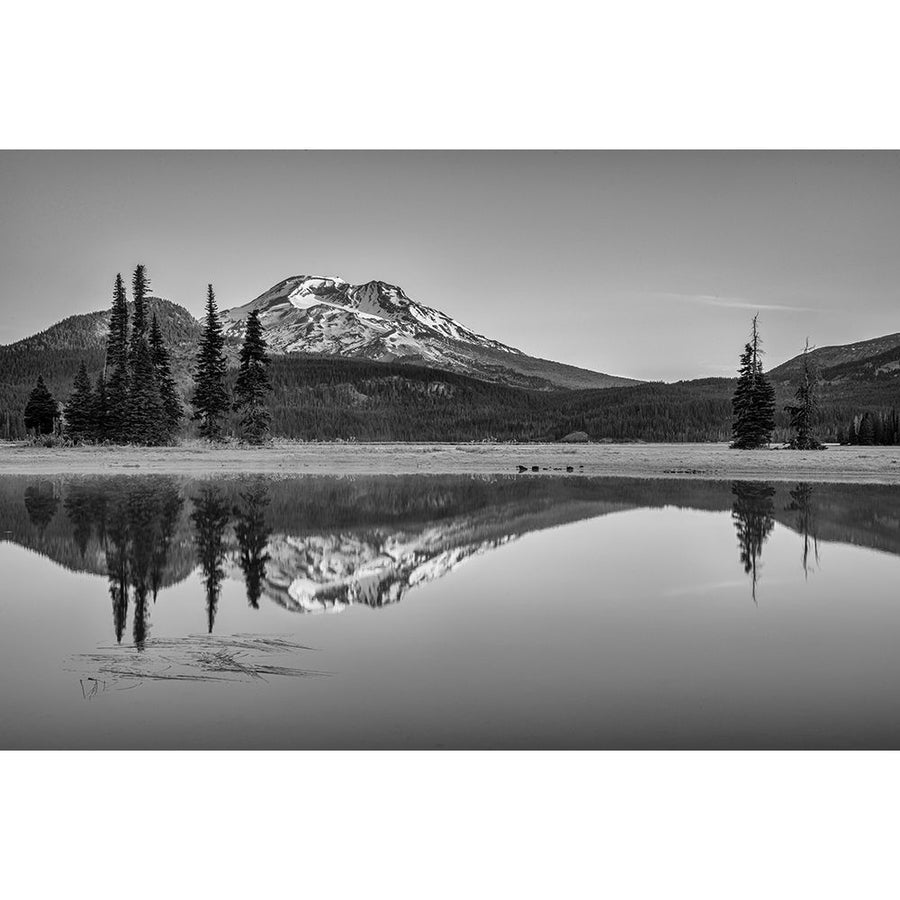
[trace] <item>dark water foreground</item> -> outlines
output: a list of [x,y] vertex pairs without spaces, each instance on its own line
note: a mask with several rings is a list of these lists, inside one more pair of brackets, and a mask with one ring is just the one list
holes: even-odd
[[448,476],[183,479],[166,476],[54,478],[0,476],[0,747],[14,747],[296,747],[351,748],[490,747],[679,748],[900,747],[900,488],[873,485]]

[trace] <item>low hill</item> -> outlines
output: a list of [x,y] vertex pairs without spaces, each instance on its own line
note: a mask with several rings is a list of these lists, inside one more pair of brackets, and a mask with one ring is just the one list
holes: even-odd
[[[900,333],[850,344],[817,348],[809,352],[810,358],[817,368],[823,381],[831,383],[843,381],[873,381],[885,377],[892,379],[900,375]],[[803,355],[799,355],[773,369],[770,374],[774,381],[796,380],[800,373]]]
[[[46,350],[61,351],[102,350],[105,346],[109,325],[110,309],[67,317],[47,329],[12,344],[0,347],[0,352],[27,353]],[[168,345],[175,348],[187,344],[196,345],[202,330],[201,324],[181,305],[160,297],[148,297],[147,301],[148,319],[156,313],[162,334]],[[128,302],[129,321],[133,316],[134,303]]]

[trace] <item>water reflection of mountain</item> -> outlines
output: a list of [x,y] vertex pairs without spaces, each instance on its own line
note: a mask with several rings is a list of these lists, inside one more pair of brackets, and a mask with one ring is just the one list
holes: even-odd
[[619,479],[434,476],[193,480],[169,477],[118,476],[62,479],[11,477],[0,479],[0,532],[3,538],[34,550],[72,570],[107,577],[116,633],[121,640],[131,602],[135,643],[140,644],[148,633],[148,607],[158,591],[199,571],[205,589],[209,627],[213,629],[221,584],[226,576],[243,580],[251,607],[266,597],[293,611],[338,609],[355,602],[378,606],[398,601],[409,588],[442,576],[467,559],[533,531],[623,510],[672,506],[730,513],[737,532],[741,561],[752,575],[774,521],[803,535],[805,568],[819,542],[838,541],[900,554],[900,488],[875,485],[813,485]]

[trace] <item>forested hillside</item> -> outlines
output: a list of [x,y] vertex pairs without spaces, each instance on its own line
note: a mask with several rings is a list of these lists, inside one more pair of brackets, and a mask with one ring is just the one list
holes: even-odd
[[[413,440],[556,440],[572,431],[585,431],[591,440],[698,441],[725,441],[731,438],[731,403],[735,382],[731,379],[706,379],[669,384],[651,383],[600,390],[546,392],[508,388],[433,369],[319,357],[273,356],[273,433],[301,439]],[[832,440],[860,408],[889,406],[897,400],[896,384],[885,384],[874,392],[869,385],[822,385],[821,435]],[[788,381],[777,385],[776,440],[788,439],[788,418],[782,408],[790,401],[794,388]]]
[[[582,390],[531,390],[490,382],[436,368],[316,355],[272,355],[272,434],[278,436],[309,440],[556,440],[572,431],[585,431],[591,440],[696,441],[730,441],[734,379],[709,379]],[[94,380],[104,365],[108,312],[72,317],[42,333],[0,349],[0,438],[24,438],[22,415],[26,400],[40,374],[58,401],[66,402],[82,359]],[[848,347],[813,351],[820,373],[819,437],[826,441],[847,436],[849,425],[869,411],[874,415],[900,406],[900,351],[891,337]],[[151,297],[147,308],[156,313],[172,354],[172,370],[183,397],[189,394],[200,326],[181,306]],[[783,406],[792,402],[798,365],[794,359],[772,370],[771,377],[776,390],[776,441],[788,439],[788,418]],[[232,366],[236,364],[237,346],[226,344],[226,354]]]
[[[0,346],[0,438],[20,439],[26,435],[23,412],[28,396],[38,377],[42,377],[57,401],[64,403],[71,393],[74,379],[82,360],[94,381],[104,366],[110,314],[108,310],[69,317],[43,331],[10,345]],[[173,373],[183,395],[189,391],[190,373],[202,327],[184,307],[162,298],[150,297],[146,299],[147,317],[157,315],[161,333],[171,353]],[[127,304],[129,318],[134,316],[134,303]],[[236,358],[236,348],[228,346],[230,359]]]

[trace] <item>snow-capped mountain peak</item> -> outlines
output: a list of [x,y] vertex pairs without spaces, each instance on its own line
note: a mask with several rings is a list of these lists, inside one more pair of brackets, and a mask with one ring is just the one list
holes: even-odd
[[253,310],[258,310],[271,347],[282,352],[333,353],[383,359],[414,358],[438,363],[444,356],[438,345],[449,340],[518,355],[518,350],[474,332],[440,311],[412,300],[397,286],[375,280],[359,285],[352,285],[340,278],[311,275],[300,275],[286,278],[246,305],[225,312],[224,316],[232,331],[241,331],[247,315]]
[[247,304],[222,312],[228,336],[240,338],[250,311],[258,310],[268,344],[272,352],[318,354],[415,363],[438,367],[496,381],[532,387],[570,386],[577,387],[605,387],[629,381],[529,357],[518,349],[475,332],[443,312],[410,298],[400,287],[377,279],[356,286],[336,276],[297,275],[284,279]]

